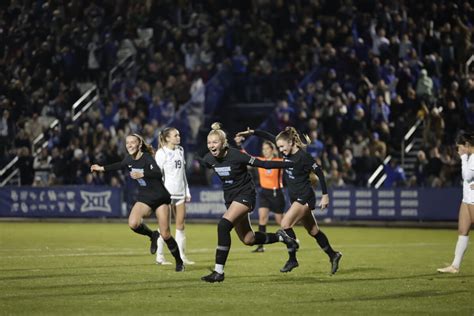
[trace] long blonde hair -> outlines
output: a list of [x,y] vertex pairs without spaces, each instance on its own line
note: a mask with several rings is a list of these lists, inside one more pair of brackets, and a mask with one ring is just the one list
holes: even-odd
[[306,149],[307,146],[311,141],[308,135],[304,134],[303,137],[305,140],[305,142],[303,142],[299,134],[294,127],[287,126],[282,132],[281,132],[277,135],[275,139],[277,140],[282,139],[280,140],[290,141],[298,147],[302,149]]
[[154,151],[153,147],[149,144],[146,143],[141,135],[134,133],[127,136],[132,136],[137,138],[139,141],[139,150],[143,151],[141,152],[146,152],[153,156],[154,156]]
[[[280,132],[276,137],[276,140],[281,139],[289,142],[290,141],[298,147],[304,150],[305,150],[307,146],[311,141],[311,140],[308,135],[304,134],[303,133],[303,137],[305,140],[304,144],[299,134],[294,127],[286,127],[284,131]],[[318,182],[318,180],[316,176],[313,172],[310,172],[308,176],[312,186],[315,187]]]
[[223,144],[223,147],[226,148],[230,145],[228,145],[227,137],[226,133],[222,130],[222,124],[218,122],[214,122],[213,124],[212,122],[211,129],[213,129],[209,132],[208,137],[212,135],[217,135],[220,140]]
[[174,127],[167,127],[160,132],[159,137],[159,143],[158,147],[159,149],[165,146],[167,143],[166,139],[170,134],[173,130],[178,130]]

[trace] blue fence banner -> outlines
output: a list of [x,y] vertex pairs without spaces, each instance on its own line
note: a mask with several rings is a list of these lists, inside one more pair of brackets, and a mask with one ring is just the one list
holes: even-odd
[[[349,221],[353,220],[410,221],[456,221],[462,197],[462,188],[381,189],[357,188],[340,188],[329,191],[330,199],[329,207],[322,211],[317,208],[314,212],[315,216],[320,220]],[[133,194],[134,190],[101,186],[65,186],[45,188],[25,187],[10,187],[0,188],[0,217],[69,217],[73,218],[82,217],[125,217],[129,212],[134,202]],[[186,206],[188,219],[218,219],[223,215],[226,209],[224,204],[223,193],[221,189],[209,187],[190,187],[192,199]],[[130,201],[128,209],[122,209],[123,201]],[[252,219],[258,219],[258,212],[254,211],[250,215]],[[320,190],[317,194],[317,203],[320,199]],[[255,210],[259,209],[257,204]]]
[[[350,220],[415,221],[457,221],[462,195],[462,188],[453,188],[385,189],[381,190],[365,188],[330,189],[330,203],[328,208],[322,211],[318,208],[313,212],[318,219],[327,219],[343,221]],[[192,218],[216,218],[221,217],[225,210],[222,190],[205,188],[191,188],[192,202],[187,204],[187,217]],[[251,215],[254,220],[259,217],[255,210]],[[319,203],[320,193],[317,193],[317,203]],[[257,204],[254,210],[259,209]]]
[[60,187],[41,188],[39,187],[5,187],[0,189],[0,217],[66,217],[70,218],[85,217],[121,217],[122,189],[118,188],[95,186],[64,186]]

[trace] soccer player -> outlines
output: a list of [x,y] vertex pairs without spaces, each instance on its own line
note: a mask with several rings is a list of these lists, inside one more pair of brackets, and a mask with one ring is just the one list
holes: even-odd
[[[191,265],[195,263],[188,259],[185,254],[186,245],[185,226],[186,207],[185,203],[191,201],[191,196],[186,176],[184,151],[180,145],[180,133],[175,127],[169,127],[161,131],[159,139],[159,148],[155,155],[156,162],[162,173],[165,187],[171,195],[171,201],[170,208],[174,211],[176,223],[176,232],[175,234],[181,257],[185,265]],[[163,238],[160,236],[158,240],[158,247],[156,261],[159,264],[170,264],[165,258],[163,253],[164,243]]]
[[[329,199],[324,174],[320,167],[314,160],[311,155],[304,150],[306,146],[302,141],[298,133],[294,127],[286,127],[284,131],[280,132],[276,137],[264,131],[258,130],[249,130],[236,134],[242,136],[252,135],[262,137],[275,143],[285,159],[289,159],[294,162],[294,167],[285,169],[284,175],[289,194],[291,205],[282,220],[281,227],[286,235],[295,241],[296,237],[292,227],[301,220],[309,235],[314,237],[319,246],[325,251],[329,258],[331,265],[331,274],[335,274],[338,269],[339,263],[343,253],[333,250],[326,235],[319,228],[317,222],[312,212],[315,208],[316,201],[314,192],[311,185],[310,177],[312,173],[316,174],[319,179],[320,186],[323,194],[319,206],[323,209],[327,207],[329,203]],[[288,246],[289,259],[280,271],[283,272],[288,272],[299,266],[296,256],[296,252],[298,248],[298,243],[296,247]]]
[[162,180],[162,175],[158,166],[153,158],[153,148],[148,144],[146,144],[141,136],[137,134],[132,134],[126,137],[126,147],[128,154],[122,161],[104,166],[94,164],[90,167],[91,172],[106,172],[126,168],[129,170],[131,178],[137,180],[139,186],[137,200],[131,210],[128,220],[129,227],[137,234],[148,236],[151,241],[150,251],[153,255],[157,249],[157,240],[160,235],[159,231],[153,231],[143,223],[143,218],[150,215],[153,210],[155,210],[161,234],[176,262],[175,270],[178,272],[184,271],[184,265],[180,255],[177,243],[170,233],[169,222],[169,209],[168,205],[171,201],[170,195],[164,186]]
[[282,241],[289,247],[296,247],[297,243],[281,231],[271,233],[253,232],[248,214],[253,210],[256,197],[255,186],[246,166],[261,167],[269,169],[290,167],[294,166],[291,161],[262,161],[253,157],[234,148],[229,147],[226,134],[221,128],[220,123],[214,123],[207,139],[207,145],[209,152],[199,161],[203,165],[214,170],[222,182],[225,204],[227,209],[218,224],[218,243],[215,256],[215,269],[211,274],[201,277],[204,282],[220,282],[224,280],[224,267],[230,250],[231,242],[230,232],[234,227],[239,238],[245,245],[268,244]]
[[[285,199],[283,189],[282,176],[283,174],[281,169],[271,169],[257,168],[260,190],[258,195],[259,203],[258,213],[259,217],[259,231],[265,233],[270,211],[274,213],[275,220],[278,225],[281,225],[281,221],[283,217],[283,213],[285,206]],[[271,161],[281,161],[284,159],[278,157],[278,152],[275,145],[271,141],[265,140],[262,145],[262,155],[259,159]],[[234,139],[239,147],[245,138],[241,136],[236,136]],[[264,247],[261,243],[252,252],[264,252]]]
[[460,267],[464,254],[467,249],[469,238],[469,233],[471,225],[474,221],[474,191],[470,186],[473,181],[474,183],[474,135],[470,134],[460,134],[456,141],[459,156],[460,154],[461,161],[463,184],[463,198],[459,209],[458,228],[458,238],[455,249],[455,254],[454,259],[451,265],[444,268],[437,269],[438,272],[443,273],[459,273]]

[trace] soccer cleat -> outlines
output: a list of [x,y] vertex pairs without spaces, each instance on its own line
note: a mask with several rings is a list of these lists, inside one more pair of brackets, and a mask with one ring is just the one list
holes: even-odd
[[211,283],[220,282],[222,282],[224,279],[224,273],[221,274],[215,271],[214,270],[211,274],[201,277],[201,280],[204,281]]
[[280,269],[280,272],[284,273],[292,271],[295,268],[299,266],[299,263],[295,260],[296,261],[290,260],[288,260],[285,264],[283,268]]
[[342,257],[342,253],[340,252],[336,252],[334,256],[330,259],[331,267],[331,274],[335,274],[337,272],[339,264],[339,260],[340,261]]
[[176,263],[175,271],[178,272],[183,272],[185,271],[185,267],[184,263]]
[[190,260],[186,257],[183,257],[182,259],[185,265],[194,265],[195,263],[195,262]]
[[292,248],[296,250],[300,247],[299,246],[298,242],[287,234],[283,229],[279,229],[276,233],[277,236],[282,238],[283,242],[287,245],[287,248]]
[[455,266],[450,265],[450,266],[443,268],[441,268],[437,269],[438,272],[443,273],[448,273],[455,274],[459,273],[459,269],[454,267]]
[[162,255],[157,255],[156,260],[156,264],[163,265],[171,265],[172,263],[166,260],[164,256]]
[[151,254],[155,254],[157,250],[157,241],[160,235],[161,234],[157,231],[153,231],[152,234],[151,238],[150,236],[151,243],[150,248],[150,252]]
[[265,247],[264,249],[263,245],[258,245],[256,249],[252,250],[253,253],[263,253],[265,251]]

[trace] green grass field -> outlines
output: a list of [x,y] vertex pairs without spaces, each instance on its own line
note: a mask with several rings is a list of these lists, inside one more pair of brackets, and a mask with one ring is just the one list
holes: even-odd
[[[300,226],[295,229],[301,244],[299,255],[300,267],[285,275],[278,271],[287,259],[286,249],[283,244],[268,245],[265,253],[250,253],[253,248],[244,246],[232,232],[232,247],[226,267],[226,280],[221,284],[208,284],[199,280],[213,265],[216,242],[216,225],[192,224],[187,225],[188,257],[197,262],[183,273],[173,272],[174,266],[159,266],[154,263],[154,256],[149,254],[149,241],[144,237],[132,233],[125,223],[30,223],[2,222],[0,226],[0,315],[43,314],[85,314],[89,315],[116,314],[214,314],[294,314],[299,315],[332,314],[433,314],[472,315],[474,311],[474,248],[469,249],[464,259],[461,273],[457,275],[438,275],[435,269],[451,262],[457,235],[455,230],[371,228],[345,228],[323,227],[334,247],[344,253],[338,274],[330,276],[328,258]],[[269,231],[274,231],[277,227],[269,227]]]

